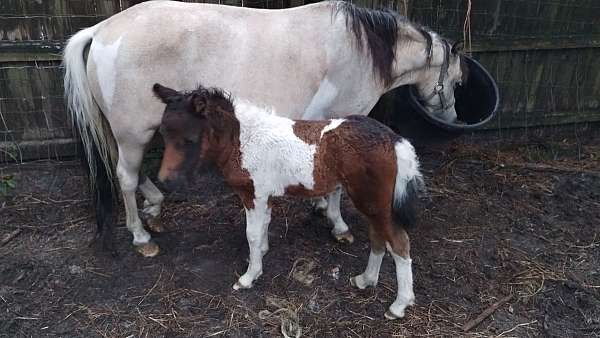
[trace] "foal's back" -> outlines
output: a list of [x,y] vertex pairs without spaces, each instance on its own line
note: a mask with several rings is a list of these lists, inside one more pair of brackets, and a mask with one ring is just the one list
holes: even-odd
[[334,190],[339,185],[346,186],[351,185],[356,186],[359,181],[371,181],[367,184],[381,185],[390,183],[393,188],[393,182],[396,172],[396,162],[395,145],[403,139],[387,127],[373,119],[363,116],[350,116],[346,118],[318,121],[295,120],[293,126],[294,134],[306,144],[314,147],[314,164],[312,172],[314,184],[311,186],[291,187],[286,190],[287,194],[307,196],[317,196],[326,194]]

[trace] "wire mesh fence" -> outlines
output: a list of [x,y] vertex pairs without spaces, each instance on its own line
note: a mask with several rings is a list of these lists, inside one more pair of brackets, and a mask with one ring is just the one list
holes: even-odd
[[[497,117],[487,128],[498,130],[516,127],[542,126],[551,135],[555,125],[600,121],[600,67],[596,61],[600,56],[600,4],[595,0],[513,0],[491,1],[451,0],[364,0],[353,2],[361,6],[395,10],[451,39],[466,39],[467,49],[491,72],[500,87],[502,103]],[[66,39],[81,28],[90,26],[140,1],[113,0],[77,1],[58,0],[44,1],[5,0],[0,5],[0,161],[55,157],[72,154],[75,141],[62,98],[62,78],[60,64],[60,51]],[[216,0],[207,2],[259,8],[286,8],[307,4],[315,1],[291,0]]]

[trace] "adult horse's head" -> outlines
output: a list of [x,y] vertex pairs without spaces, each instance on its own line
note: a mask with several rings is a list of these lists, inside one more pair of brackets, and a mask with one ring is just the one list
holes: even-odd
[[377,10],[358,7],[348,2],[339,2],[335,7],[337,13],[342,13],[346,21],[346,26],[352,34],[357,48],[366,56],[370,56],[370,62],[374,76],[385,91],[407,84],[413,85],[417,88],[423,105],[432,116],[447,122],[455,122],[457,118],[456,111],[454,107],[454,90],[455,86],[466,80],[468,68],[463,63],[458,44],[452,46],[443,38],[419,25],[412,22],[395,12],[388,10]]
[[[455,100],[454,91],[455,87],[467,81],[468,73],[468,68],[459,52],[459,48],[460,43],[455,43],[452,47],[446,40],[440,39],[441,50],[440,57],[434,59],[433,52],[433,47],[426,49],[427,56],[425,68],[415,72],[413,83],[416,86],[420,96],[420,100],[424,108],[433,116],[441,120],[452,123],[457,121],[457,114],[455,108]],[[424,31],[423,34],[430,34]]]
[[173,190],[180,188],[183,184],[185,178],[190,179],[199,163],[203,159],[213,159],[216,151],[222,150],[225,136],[235,133],[236,121],[233,115],[234,108],[228,96],[218,89],[208,89],[200,86],[195,90],[187,92],[179,92],[156,83],[153,87],[153,93],[167,105],[165,109],[159,131],[163,136],[165,148],[158,177],[160,182],[168,189]]

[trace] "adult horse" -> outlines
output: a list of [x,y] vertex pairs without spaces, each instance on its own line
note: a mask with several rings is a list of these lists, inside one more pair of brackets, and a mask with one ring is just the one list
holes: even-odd
[[[145,197],[143,213],[148,216],[150,227],[157,224],[163,196],[150,180],[139,174],[145,149],[161,122],[164,106],[151,97],[150,85],[157,82],[176,88],[193,88],[200,79],[205,85],[224,88],[237,97],[270,107],[292,119],[319,119],[345,116],[350,114],[367,115],[382,94],[398,86],[412,84],[417,87],[428,110],[446,120],[455,120],[454,87],[462,78],[460,55],[443,39],[393,12],[358,8],[348,2],[326,2],[281,10],[263,10],[207,4],[195,4],[165,1],[151,1],[134,6],[74,35],[69,41],[64,51],[65,88],[68,105],[80,132],[89,164],[96,206],[98,229],[106,245],[110,245],[116,200],[112,168],[114,163],[126,210],[126,224],[133,237],[133,243],[144,256],[156,255],[159,249],[143,226],[137,211],[135,192],[138,187]],[[349,232],[339,213],[339,190],[328,198],[327,215],[334,225],[333,233],[342,237]]]

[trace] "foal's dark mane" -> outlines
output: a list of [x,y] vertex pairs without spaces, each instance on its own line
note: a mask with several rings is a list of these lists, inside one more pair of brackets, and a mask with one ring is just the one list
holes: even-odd
[[220,134],[227,133],[230,138],[239,135],[239,122],[235,116],[235,110],[232,97],[229,93],[220,88],[213,87],[211,88],[206,88],[199,84],[197,89],[191,92],[187,92],[186,95],[191,95],[195,93],[200,95],[206,99],[206,117],[212,128]]
[[[398,23],[400,22],[413,26],[416,30],[422,34],[426,41],[426,55],[431,55],[432,45],[432,38],[431,33],[421,26],[411,22],[406,18],[395,12],[385,8],[381,10],[358,7],[349,2],[343,1],[333,6],[334,14],[342,13],[345,16],[347,28],[352,30],[359,49],[363,50],[367,48],[371,56],[373,64],[373,71],[383,82],[387,86],[391,85],[393,81],[392,74],[392,68],[395,57],[395,51],[399,33]],[[367,46],[363,46],[363,30],[367,41]]]

